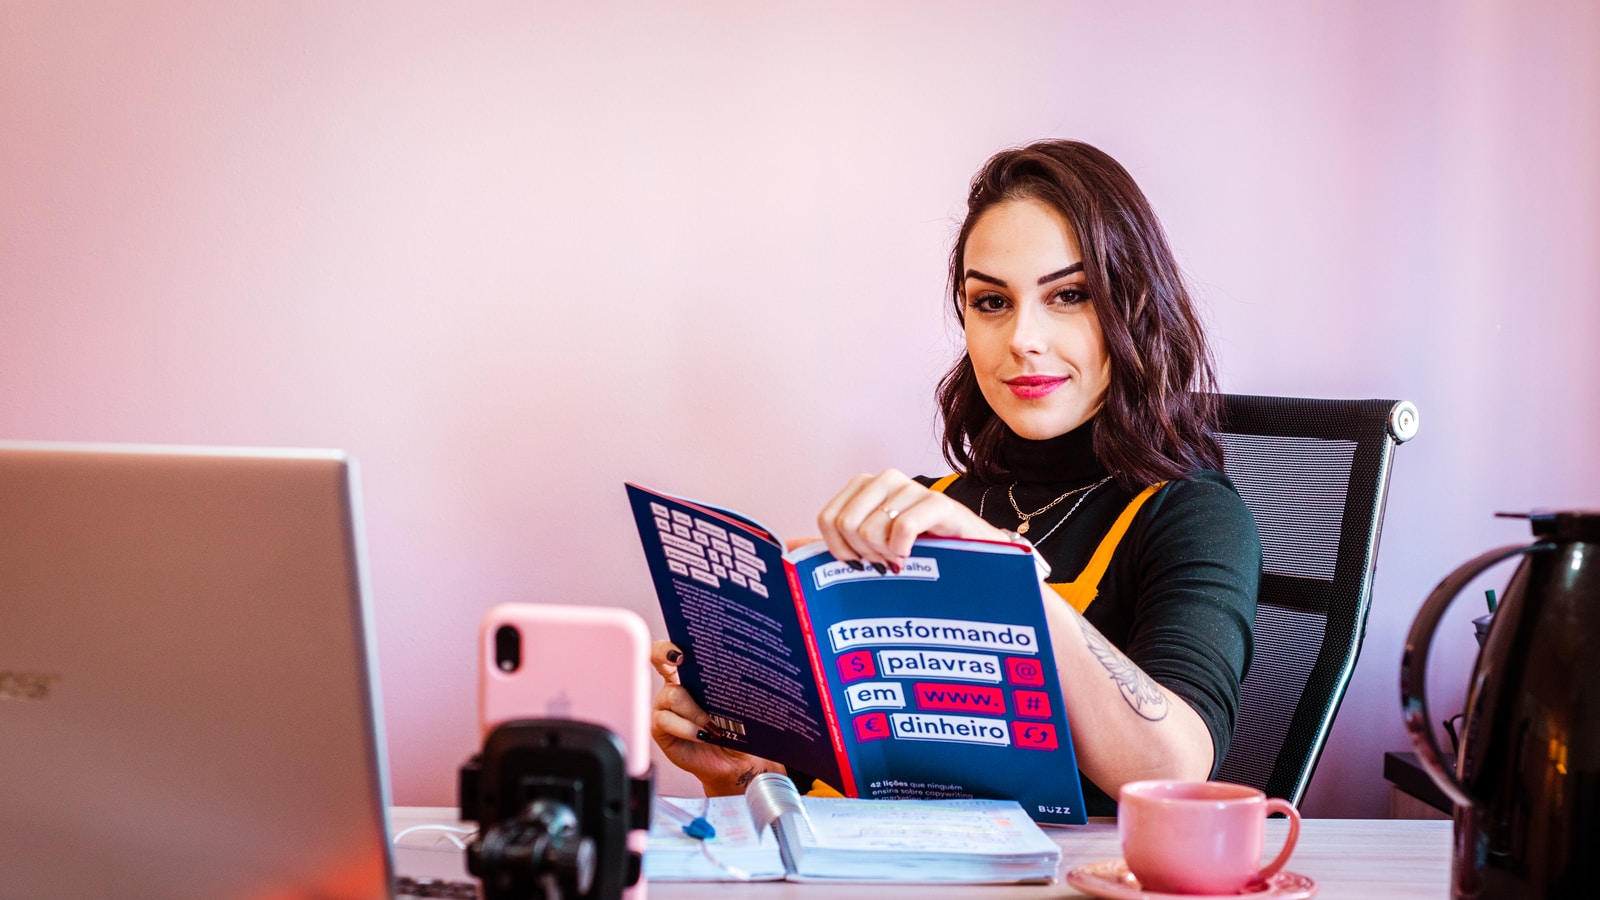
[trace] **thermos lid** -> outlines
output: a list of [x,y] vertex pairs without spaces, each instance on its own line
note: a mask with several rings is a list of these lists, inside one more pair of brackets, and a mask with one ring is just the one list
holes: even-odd
[[1496,513],[1500,517],[1529,519],[1535,537],[1562,542],[1576,541],[1590,543],[1600,543],[1600,510],[1564,510],[1560,511],[1537,510],[1527,513]]

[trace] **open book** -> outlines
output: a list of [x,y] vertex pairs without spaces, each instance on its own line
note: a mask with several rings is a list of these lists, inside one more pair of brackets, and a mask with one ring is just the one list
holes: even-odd
[[[827,880],[971,883],[1046,881],[1054,878],[1061,849],[1034,824],[1015,801],[975,800],[905,801],[802,797],[787,777],[769,773],[755,778],[744,796],[709,798],[656,798],[644,867],[645,878],[658,881]],[[686,835],[683,825],[702,815],[715,830],[715,836],[703,841]]]
[[684,686],[712,719],[712,742],[761,756],[816,778],[848,797],[880,799],[1015,799],[1035,821],[1062,824],[1085,823],[1080,781],[1052,654],[1032,548],[1007,543],[937,539],[918,540],[900,574],[852,569],[816,543],[787,554],[768,530],[736,513],[629,485],[628,492],[670,637],[687,654],[678,671]]

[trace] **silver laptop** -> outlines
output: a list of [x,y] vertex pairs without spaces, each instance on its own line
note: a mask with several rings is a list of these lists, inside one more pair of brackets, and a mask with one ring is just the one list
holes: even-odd
[[377,898],[389,896],[392,875],[385,822],[387,804],[371,615],[366,599],[356,488],[350,461],[337,453],[0,443],[0,898]]

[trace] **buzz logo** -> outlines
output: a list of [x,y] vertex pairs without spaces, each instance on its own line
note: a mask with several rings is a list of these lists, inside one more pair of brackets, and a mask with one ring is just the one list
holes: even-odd
[[61,675],[26,671],[0,670],[0,701],[9,700],[48,700],[53,687],[61,680]]

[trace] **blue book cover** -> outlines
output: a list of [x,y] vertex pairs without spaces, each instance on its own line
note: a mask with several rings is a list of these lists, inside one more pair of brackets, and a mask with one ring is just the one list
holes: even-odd
[[855,570],[833,558],[820,542],[787,554],[772,533],[745,516],[631,485],[626,486],[669,635],[687,654],[678,675],[719,731],[712,741],[776,761],[825,782],[850,797],[894,799],[1016,799],[1038,823],[1080,824],[1086,821],[1073,747],[1051,651],[1038,575],[1030,549],[1000,542],[920,539],[900,574]]

